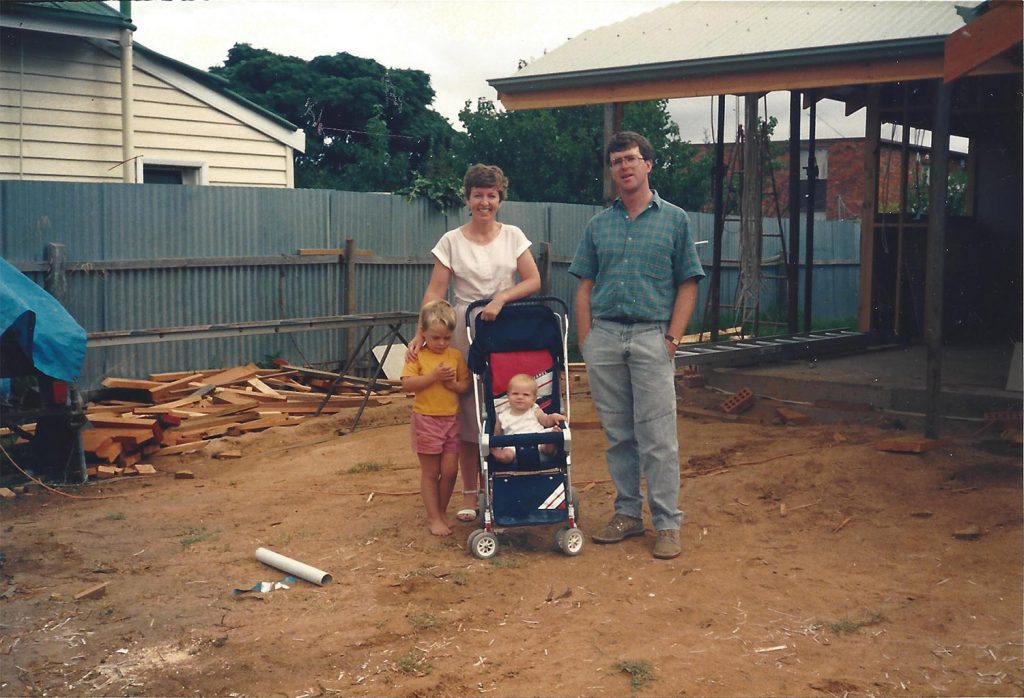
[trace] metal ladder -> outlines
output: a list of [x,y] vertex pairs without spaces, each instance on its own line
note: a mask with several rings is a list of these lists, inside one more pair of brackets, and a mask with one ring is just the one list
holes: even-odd
[[[745,134],[742,126],[738,126],[736,139],[726,169],[728,180],[725,195],[725,211],[729,209],[730,202],[736,206],[736,215],[725,215],[724,231],[729,232],[729,223],[737,224],[741,221],[742,189],[742,177],[745,164],[742,156]],[[773,169],[769,166],[767,177],[771,190],[762,192],[762,198],[770,198],[774,205],[777,228],[775,232],[762,232],[761,243],[767,238],[779,238],[779,251],[778,260],[783,268],[783,274],[762,274],[761,278],[765,280],[787,280],[790,270],[786,239],[783,233],[782,218],[778,192]],[[742,284],[742,277],[738,276],[733,295],[733,302],[729,304],[719,304],[719,309],[731,309],[733,313],[733,321],[725,325],[746,325],[747,314],[752,312],[752,321],[750,329],[755,336],[759,334],[761,325],[786,328],[787,322],[762,320],[760,316],[760,297],[751,308],[743,307],[739,302],[738,294]],[[706,300],[701,324],[702,332],[706,331],[710,312],[710,294]],[[766,138],[764,142],[764,153],[765,161],[770,164],[773,160],[770,141]],[[767,105],[765,101],[765,111],[767,116]],[[740,231],[732,230],[736,235]],[[762,268],[766,265],[762,259]]]

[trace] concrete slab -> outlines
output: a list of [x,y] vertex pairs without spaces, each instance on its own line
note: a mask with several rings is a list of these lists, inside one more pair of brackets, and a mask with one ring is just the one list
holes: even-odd
[[[703,370],[708,385],[733,392],[748,387],[757,395],[804,402],[819,400],[853,403],[866,403],[874,408],[924,414],[927,405],[925,387],[926,348],[922,346],[875,347],[857,354],[743,367],[722,368],[708,367]],[[1022,408],[1022,393],[1005,389],[1013,358],[1013,345],[1002,347],[950,347],[944,350],[940,410],[943,416],[979,417],[986,412]]]

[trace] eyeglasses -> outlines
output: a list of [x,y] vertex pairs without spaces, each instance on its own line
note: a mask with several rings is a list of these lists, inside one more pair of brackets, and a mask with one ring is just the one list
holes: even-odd
[[615,169],[624,166],[632,166],[638,162],[647,160],[641,156],[633,155],[627,155],[610,161],[610,168]]

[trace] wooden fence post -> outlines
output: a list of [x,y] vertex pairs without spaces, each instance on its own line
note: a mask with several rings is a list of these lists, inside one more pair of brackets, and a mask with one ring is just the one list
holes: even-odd
[[[356,313],[356,267],[355,263],[356,251],[354,239],[346,239],[344,251],[345,285],[344,315],[352,315]],[[346,330],[346,364],[350,361],[355,350],[355,336],[352,331]]]
[[62,305],[66,306],[67,287],[66,264],[67,258],[66,245],[52,242],[45,246],[44,256],[49,266],[44,277],[44,289],[57,299]]
[[550,295],[552,286],[551,276],[552,272],[551,242],[542,242],[540,245],[539,266],[541,281],[541,286],[540,291],[541,295]]

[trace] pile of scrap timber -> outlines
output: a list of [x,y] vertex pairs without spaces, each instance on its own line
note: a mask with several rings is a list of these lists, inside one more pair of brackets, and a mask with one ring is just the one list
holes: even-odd
[[102,382],[103,388],[85,408],[89,425],[81,432],[91,477],[103,478],[156,472],[146,460],[168,455],[189,453],[203,449],[215,438],[227,435],[234,436],[275,427],[293,426],[312,416],[336,413],[347,408],[388,404],[392,400],[387,396],[400,390],[398,382],[361,378],[283,364],[273,369],[263,369],[252,364],[227,369],[151,374],[149,381],[109,377]]

